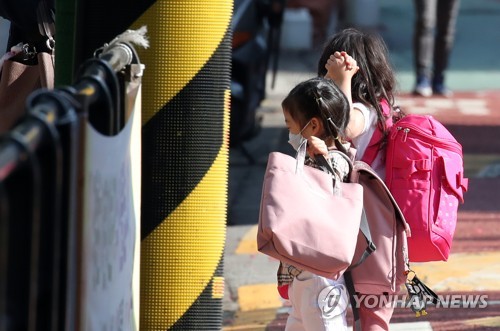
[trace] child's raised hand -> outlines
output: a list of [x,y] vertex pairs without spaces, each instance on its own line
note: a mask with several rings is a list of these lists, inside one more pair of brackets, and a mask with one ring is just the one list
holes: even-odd
[[355,74],[359,69],[359,68],[357,65],[357,61],[345,52],[340,52],[341,55],[344,59],[346,66],[346,70],[350,71],[353,70]]
[[317,155],[323,155],[327,156],[328,154],[328,149],[326,144],[325,141],[319,138],[314,136],[310,136],[307,140],[308,140],[307,147],[307,151],[310,157],[313,158]]
[[354,75],[359,69],[356,60],[344,51],[340,52],[337,51],[330,56],[325,66],[327,73],[325,77],[333,80],[338,83],[342,82],[346,79],[351,79]]

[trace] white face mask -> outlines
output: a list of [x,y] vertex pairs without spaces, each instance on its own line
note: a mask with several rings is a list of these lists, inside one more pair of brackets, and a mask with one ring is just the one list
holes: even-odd
[[288,143],[297,151],[299,147],[304,141],[305,139],[301,134],[308,125],[309,125],[310,121],[301,129],[300,133],[294,134],[290,132],[289,133],[289,138]]

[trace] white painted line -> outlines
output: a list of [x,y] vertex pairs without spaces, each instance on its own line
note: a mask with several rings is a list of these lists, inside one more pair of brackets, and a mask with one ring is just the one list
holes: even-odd
[[490,113],[490,109],[486,107],[478,107],[460,106],[460,105],[456,108],[458,108],[459,112],[465,115],[469,115],[480,116],[489,115]]
[[488,108],[485,100],[477,99],[458,99],[457,102],[457,107],[462,114],[469,115],[482,116],[491,114],[490,113],[490,112],[489,108]]
[[428,99],[426,100],[425,101],[425,106],[431,108],[448,109],[452,109],[454,105],[454,101],[451,99]]
[[404,109],[402,110],[409,114],[432,114],[436,113],[437,109],[436,108],[428,107],[409,107],[408,109]]
[[472,107],[486,107],[486,101],[482,99],[456,99],[456,102],[458,105]]
[[400,99],[396,99],[396,100],[395,104],[401,107],[403,110],[404,112],[404,108],[409,107],[413,107],[416,103],[417,102],[413,99],[406,98],[402,98]]

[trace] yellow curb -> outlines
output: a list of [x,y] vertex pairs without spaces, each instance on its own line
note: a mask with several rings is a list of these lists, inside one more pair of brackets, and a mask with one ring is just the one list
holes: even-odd
[[242,238],[240,241],[238,246],[235,252],[237,254],[254,254],[258,252],[257,247],[257,238],[256,240],[257,235],[258,225],[253,225]]
[[255,311],[243,312],[240,311],[236,313],[235,318],[232,325],[223,326],[222,331],[265,331],[269,323],[273,321],[276,317],[276,309],[272,309],[256,310]]
[[484,252],[482,253],[467,253],[451,254],[447,262],[438,262],[414,263],[411,266],[421,280],[425,282],[430,288],[436,291],[446,291],[450,292],[463,291],[500,291],[500,279],[498,276],[500,273],[500,252]]
[[279,308],[283,306],[283,303],[278,293],[276,284],[257,284],[253,285],[249,285],[238,287],[238,302],[240,307],[240,311],[247,312],[245,311],[259,310],[273,308]]
[[258,324],[250,324],[246,325],[230,326],[223,327],[222,331],[265,331],[266,327],[266,325]]
[[500,327],[500,317],[486,317],[484,318],[480,318],[466,321],[465,324],[469,325],[473,325],[489,327]]

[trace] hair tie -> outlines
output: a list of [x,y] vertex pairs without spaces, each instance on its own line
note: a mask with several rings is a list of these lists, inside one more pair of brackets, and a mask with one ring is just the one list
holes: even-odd
[[336,130],[339,131],[339,129],[335,124],[331,118],[332,117],[328,117],[327,120],[328,121],[329,121]]
[[[334,137],[335,140],[339,140],[340,138],[339,131],[340,131],[338,127],[335,124],[331,118],[332,117],[328,117],[327,120],[327,121],[331,123],[331,124],[335,130],[337,135],[338,136]],[[330,129],[330,133],[333,137],[333,134]]]
[[315,97],[316,102],[318,105],[319,106],[320,106],[320,102],[324,101],[323,100],[321,96],[316,98]]

